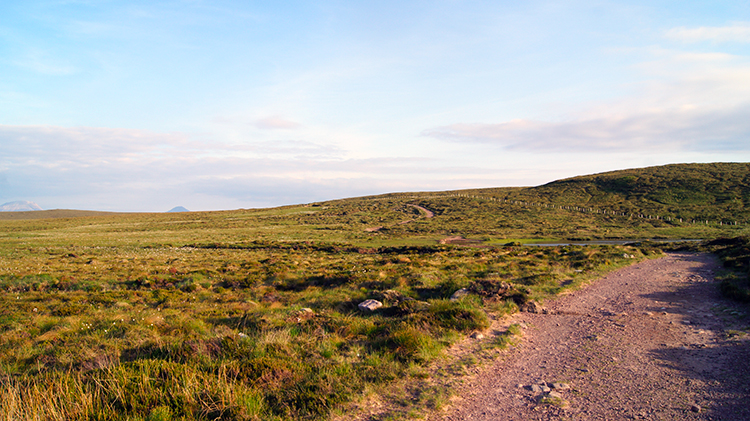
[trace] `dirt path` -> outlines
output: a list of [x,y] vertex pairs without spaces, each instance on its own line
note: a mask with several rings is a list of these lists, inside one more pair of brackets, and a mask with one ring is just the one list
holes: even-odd
[[[545,304],[552,314],[518,313],[511,322],[524,326],[524,337],[517,347],[504,352],[497,361],[464,384],[450,408],[433,419],[456,420],[620,420],[637,419],[660,420],[750,420],[750,342],[745,335],[733,335],[732,328],[747,328],[748,321],[742,317],[748,308],[722,299],[713,276],[720,267],[712,256],[704,254],[672,254],[663,258],[644,262],[614,272],[590,286]],[[558,391],[563,400],[543,400],[545,393],[532,391],[531,385],[543,386],[540,382],[569,384],[570,389]]]
[[428,219],[434,217],[434,213],[428,209],[418,205],[412,204],[407,204],[407,206],[410,206],[415,208],[419,210],[424,213],[426,219],[427,217]]

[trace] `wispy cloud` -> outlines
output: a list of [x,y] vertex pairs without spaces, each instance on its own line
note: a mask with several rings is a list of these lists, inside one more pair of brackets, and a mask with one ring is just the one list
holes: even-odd
[[298,140],[236,144],[196,140],[183,133],[161,133],[142,130],[82,127],[73,128],[52,126],[0,126],[0,142],[4,147],[0,160],[0,185],[7,180],[0,193],[0,199],[45,197],[49,207],[82,207],[74,203],[86,202],[86,207],[105,210],[149,210],[168,209],[178,204],[197,210],[278,205],[403,190],[464,186],[467,178],[482,179],[495,174],[494,169],[471,167],[424,158],[346,158],[345,152],[333,146]]
[[717,42],[729,42],[750,43],[750,23],[746,22],[739,22],[729,26],[715,27],[708,27],[704,26],[695,28],[679,27],[666,31],[666,37],[672,39],[687,42],[714,41]]
[[39,49],[31,49],[23,55],[13,60],[13,64],[36,73],[45,75],[58,76],[70,75],[78,72],[78,69],[64,59],[60,59],[55,57],[49,53]]
[[254,126],[259,129],[268,130],[284,129],[288,130],[293,129],[297,129],[301,127],[301,124],[285,118],[278,116],[271,116],[263,118],[254,121]]
[[743,57],[715,52],[696,53],[650,48],[645,50],[651,58],[632,67],[644,74],[644,81],[634,86],[635,90],[629,95],[607,101],[585,104],[573,109],[565,110],[564,117],[552,119],[519,119],[493,123],[482,122],[472,123],[461,122],[427,129],[421,135],[454,142],[469,142],[495,145],[506,150],[544,152],[611,152],[640,151],[644,152],[729,151],[750,151],[750,118],[750,66]]
[[640,113],[624,116],[615,116],[559,122],[516,120],[498,124],[456,124],[425,130],[423,135],[445,140],[492,143],[509,150],[527,151],[602,152],[635,151],[651,152],[656,151],[727,150],[750,151],[747,140],[750,136],[750,121],[746,117],[750,112],[750,105],[727,112],[727,110],[706,112],[691,110],[673,110],[662,112]]

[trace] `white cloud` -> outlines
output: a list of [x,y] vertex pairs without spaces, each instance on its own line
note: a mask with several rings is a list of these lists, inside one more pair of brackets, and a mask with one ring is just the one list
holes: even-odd
[[30,126],[0,126],[0,145],[4,146],[0,160],[0,201],[31,198],[49,208],[58,207],[132,211],[165,210],[179,204],[195,210],[268,206],[394,191],[446,187],[473,186],[466,178],[483,179],[494,176],[495,170],[421,158],[345,158],[345,152],[334,147],[306,141],[285,141],[231,144],[196,140],[183,133],[160,133],[142,130],[80,127]]
[[750,136],[750,105],[739,109],[707,112],[689,109],[644,113],[635,113],[625,116],[614,115],[600,118],[582,119],[564,122],[546,122],[523,120],[516,120],[498,124],[457,124],[426,130],[423,135],[448,140],[493,143],[510,150],[581,152],[599,151],[604,152],[631,151],[636,150],[646,152],[660,151],[715,150],[730,150],[749,151],[750,145],[747,140]]
[[26,54],[14,60],[13,63],[15,65],[39,74],[57,76],[63,76],[77,73],[78,69],[64,59],[55,58],[51,54],[39,49],[30,49]]
[[716,27],[706,27],[688,28],[684,27],[672,28],[666,32],[666,37],[672,39],[687,42],[714,41],[717,42],[731,42],[750,43],[750,23],[744,22],[739,22],[730,26]]
[[698,151],[750,151],[750,118],[750,65],[744,57],[720,53],[688,53],[652,47],[646,50],[651,59],[632,66],[643,73],[645,81],[633,85],[634,91],[631,95],[597,103],[592,103],[563,111],[563,116],[555,119],[518,119],[495,123],[456,123],[427,129],[422,132],[423,136],[452,141],[495,145],[509,151],[562,152],[616,152],[639,151],[644,153]]
[[254,122],[254,127],[265,130],[286,129],[297,129],[301,127],[301,124],[285,118],[278,116],[271,116],[259,119]]

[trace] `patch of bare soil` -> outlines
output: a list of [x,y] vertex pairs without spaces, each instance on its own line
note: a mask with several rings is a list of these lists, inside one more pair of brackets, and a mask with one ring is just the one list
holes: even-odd
[[434,213],[428,209],[418,205],[412,204],[407,204],[407,206],[410,206],[415,208],[419,210],[423,213],[424,213],[425,218],[430,218],[434,217]]
[[517,313],[510,320],[524,327],[522,342],[506,351],[459,387],[458,396],[446,411],[432,415],[430,419],[459,420],[620,420],[637,419],[660,420],[750,420],[750,342],[743,332],[733,331],[747,328],[746,307],[721,298],[714,277],[720,266],[713,256],[706,254],[671,254],[663,258],[643,262],[616,271],[588,286],[545,304],[549,314]]
[[450,236],[452,237],[447,237],[438,241],[440,245],[441,244],[464,245],[472,245],[481,244],[482,242],[481,240],[467,239],[462,236]]

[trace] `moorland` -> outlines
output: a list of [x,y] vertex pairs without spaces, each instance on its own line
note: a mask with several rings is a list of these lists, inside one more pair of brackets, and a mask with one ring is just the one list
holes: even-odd
[[[521,307],[584,284],[604,273],[661,254],[664,249],[679,247],[711,250],[723,257],[727,271],[722,288],[736,299],[747,300],[750,221],[750,163],[678,164],[570,178],[532,188],[494,188],[438,192],[398,193],[263,209],[157,214],[117,214],[63,210],[0,213],[0,417],[4,419],[176,420],[185,419],[326,419],[352,402],[401,382],[430,377],[426,366],[445,357],[445,350],[468,335],[486,329],[492,321]],[[542,241],[629,240],[625,245],[529,246]],[[411,405],[428,409],[437,406],[445,391],[426,388]],[[375,312],[362,312],[357,305],[367,299],[377,299],[385,305]],[[501,349],[507,342],[498,339],[485,344],[488,353]],[[649,240],[707,240],[702,243],[661,243]],[[470,292],[462,298],[450,300],[457,289]]]

